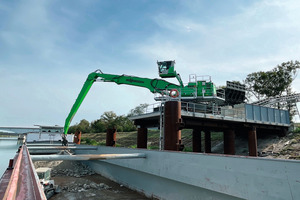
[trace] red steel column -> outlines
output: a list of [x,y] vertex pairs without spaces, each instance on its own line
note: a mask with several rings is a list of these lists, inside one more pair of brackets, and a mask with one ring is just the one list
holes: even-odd
[[248,142],[249,156],[253,156],[257,157],[258,156],[257,149],[257,140],[256,127],[252,127],[248,132]]
[[109,128],[108,130],[107,128],[106,141],[106,146],[111,146],[115,147],[116,143],[116,129],[114,128]]
[[74,135],[74,140],[73,138],[74,141],[73,142],[77,144],[80,144],[81,140],[81,133],[82,135],[81,131],[77,130]]
[[138,128],[137,141],[137,148],[147,148],[147,128],[143,127],[139,127],[141,128]]
[[204,131],[205,133],[205,153],[211,153],[211,134],[210,130],[206,130]]
[[181,121],[181,102],[175,101],[169,101],[165,103],[164,110],[164,150],[170,150],[177,151],[181,149],[181,130],[179,130],[179,128]]
[[235,154],[235,134],[234,130],[225,130],[224,133],[224,154],[236,155]]
[[194,130],[193,128],[193,134],[192,132],[193,136],[192,143],[193,152],[201,152],[201,129],[199,129],[195,128]]

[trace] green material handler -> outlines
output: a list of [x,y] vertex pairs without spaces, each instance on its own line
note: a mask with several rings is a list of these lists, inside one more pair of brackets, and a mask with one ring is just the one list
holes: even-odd
[[174,69],[175,61],[164,61],[160,62],[157,62],[158,66],[159,76],[162,78],[176,78],[180,84],[171,83],[162,79],[156,79],[143,78],[134,76],[122,75],[106,74],[101,72],[101,70],[98,70],[89,74],[68,116],[65,121],[64,130],[64,135],[66,135],[68,131],[71,122],[73,118],[91,87],[95,81],[108,82],[114,82],[119,85],[119,84],[123,84],[147,88],[153,93],[157,93],[162,96],[154,99],[157,100],[163,100],[167,98],[179,99],[182,101],[186,101],[201,102],[217,98],[216,89],[215,85],[210,80],[198,80],[196,75],[190,75],[190,79],[189,83],[185,87],[182,81],[179,74],[178,75]]

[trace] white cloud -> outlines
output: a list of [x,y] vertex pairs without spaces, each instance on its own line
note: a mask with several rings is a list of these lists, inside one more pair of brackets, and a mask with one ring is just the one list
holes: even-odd
[[175,59],[184,68],[177,68],[177,71],[190,71],[182,74],[194,73],[192,72],[209,74],[217,76],[214,79],[227,80],[231,77],[245,77],[248,73],[261,70],[268,70],[285,61],[299,59],[300,39],[300,20],[300,13],[298,10],[300,4],[296,1],[259,1],[249,6],[242,8],[240,13],[220,18],[216,17],[212,22],[205,24],[194,17],[189,19],[185,16],[176,16],[164,14],[156,16],[153,19],[162,30],[149,38],[146,42],[135,44],[136,53],[149,58]]
[[[0,125],[8,125],[57,124],[62,125],[82,86],[88,74],[99,68],[105,73],[126,74],[152,78],[157,77],[156,60],[176,60],[176,69],[181,75],[184,82],[188,82],[188,75],[194,73],[201,75],[211,75],[216,85],[224,85],[226,80],[242,80],[250,72],[261,70],[268,70],[285,61],[299,59],[300,41],[300,14],[298,1],[257,1],[246,7],[240,7],[232,14],[215,15],[207,22],[203,20],[198,8],[204,5],[203,1],[182,1],[183,12],[173,12],[169,14],[155,13],[153,20],[157,27],[144,36],[135,43],[127,44],[121,47],[116,44],[110,45],[109,37],[111,29],[118,31],[117,20],[106,26],[96,20],[92,23],[92,27],[81,27],[89,23],[89,14],[85,1],[76,6],[63,6],[47,1],[31,1],[11,5],[0,3],[0,10],[6,13],[3,27],[0,31],[0,58],[0,86],[3,96],[0,100]],[[129,110],[141,103],[154,103],[153,96],[147,89],[128,86],[120,86],[113,83],[95,83],[79,110],[73,121],[74,124],[82,119],[94,120],[105,111],[112,110],[119,114],[127,114]],[[294,87],[299,90],[299,76]],[[120,48],[120,51],[112,51],[113,48]],[[121,58],[125,54],[128,58]],[[188,14],[193,11],[193,15]]]

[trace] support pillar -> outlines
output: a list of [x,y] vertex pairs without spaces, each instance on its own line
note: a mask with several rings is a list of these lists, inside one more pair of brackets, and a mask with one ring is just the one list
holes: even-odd
[[224,133],[224,154],[236,155],[235,154],[235,134],[234,130],[225,130]]
[[253,156],[257,157],[258,156],[257,149],[257,140],[256,127],[252,127],[248,132],[248,142],[249,156]]
[[211,153],[211,134],[210,130],[206,130],[204,131],[205,133],[205,153]]
[[281,137],[283,137],[287,136],[288,132],[288,128],[282,128],[279,135]]
[[193,152],[201,152],[201,129],[193,129],[192,136],[193,137],[192,140],[192,144]]
[[147,128],[143,127],[139,127],[141,128],[138,128],[137,141],[137,148],[146,148],[147,150]]
[[77,144],[80,144],[81,140],[81,136],[82,132],[78,130],[77,130],[74,135],[74,137],[73,142]]
[[106,134],[107,132],[106,137],[106,146],[111,146],[115,147],[116,141],[116,129],[114,128],[108,128]]
[[164,150],[169,150],[178,151],[183,149],[183,145],[181,145],[181,132],[180,128],[181,122],[181,102],[177,101],[168,101],[165,103],[164,110]]

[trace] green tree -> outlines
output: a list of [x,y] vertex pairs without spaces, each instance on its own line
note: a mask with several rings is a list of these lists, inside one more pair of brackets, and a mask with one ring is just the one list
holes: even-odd
[[105,125],[103,121],[104,120],[99,119],[98,120],[92,121],[91,124],[91,131],[95,133],[99,133],[107,131],[106,130]]
[[135,108],[130,110],[129,114],[126,116],[130,117],[135,115],[139,115],[144,113],[146,112],[146,108],[150,105],[146,103],[143,104],[139,104],[141,105],[135,107]]
[[300,69],[300,61],[289,61],[281,64],[276,67],[270,71],[265,71],[267,72],[261,71],[252,73],[247,76],[245,82],[248,92],[250,92],[250,97],[255,96],[259,100],[265,98],[285,95],[291,94],[291,85],[296,76],[297,69]]
[[82,119],[78,125],[77,128],[78,130],[84,133],[89,133],[90,131],[90,125],[89,121],[88,121],[84,119]]
[[74,125],[69,127],[68,132],[68,134],[74,133],[73,134],[78,130],[78,124],[76,124]]
[[82,119],[79,124],[77,123],[69,128],[68,133],[75,133],[77,131],[81,131],[83,133],[90,133],[91,129],[90,124],[87,120],[83,119]]
[[86,120],[85,119],[81,120],[79,124],[75,124],[74,126],[70,126],[69,131],[69,133],[75,133],[76,130],[79,130],[85,133],[92,132],[97,133],[104,132],[109,128],[115,128],[120,132],[127,132],[136,130],[136,127],[133,122],[129,118],[130,116],[137,115],[145,113],[146,107],[147,109],[148,104],[140,104],[140,105],[131,110],[129,114],[127,116],[123,115],[118,116],[112,111],[108,111],[103,113],[100,117],[100,119],[95,120],[90,123]]
[[134,125],[133,121],[131,121],[127,116],[121,115],[123,116],[119,116],[116,118],[116,122],[118,131],[123,132],[127,132],[136,130],[136,126]]
[[107,129],[110,128],[117,128],[117,123],[116,118],[117,120],[117,115],[112,111],[108,111],[106,112],[105,112],[102,114],[100,119],[102,120],[105,125],[105,126]]

